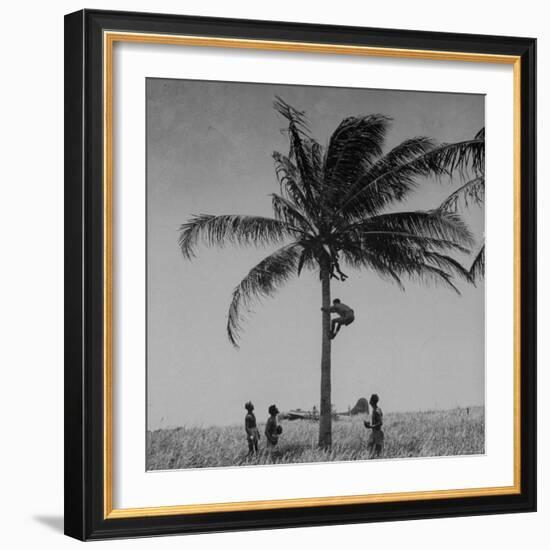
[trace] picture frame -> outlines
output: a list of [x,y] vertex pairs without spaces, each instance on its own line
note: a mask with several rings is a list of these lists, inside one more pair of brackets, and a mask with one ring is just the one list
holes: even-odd
[[[225,19],[142,13],[84,10],[65,16],[65,534],[83,540],[352,523],[536,511],[536,503],[536,47],[535,39],[523,38]],[[268,51],[272,54],[334,56],[470,64],[479,65],[479,70],[495,65],[511,67],[513,76],[513,116],[513,209],[507,215],[513,225],[513,267],[513,294],[506,298],[513,306],[513,357],[509,357],[513,370],[513,426],[507,426],[513,440],[513,483],[503,486],[450,488],[435,490],[342,495],[186,504],[184,494],[182,504],[160,505],[154,503],[120,508],[113,503],[118,482],[113,466],[116,396],[114,389],[116,340],[113,301],[118,288],[113,279],[120,251],[113,247],[113,229],[117,223],[113,191],[117,151],[113,148],[116,114],[113,88],[119,69],[112,61],[116,44],[184,46],[215,48],[217,52]]]

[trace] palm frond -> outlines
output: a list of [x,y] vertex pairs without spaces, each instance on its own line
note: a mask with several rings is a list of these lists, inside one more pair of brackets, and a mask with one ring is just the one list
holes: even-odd
[[289,157],[282,154],[274,150],[272,157],[274,161],[276,176],[280,186],[281,195],[282,194],[288,197],[298,206],[303,208],[307,205],[307,201],[301,186],[300,177],[298,169]]
[[483,244],[480,249],[476,255],[472,264],[469,271],[469,275],[472,281],[474,282],[483,277],[485,270],[485,244]]
[[426,152],[397,164],[373,177],[367,173],[354,184],[343,199],[337,213],[359,216],[368,213],[376,213],[392,202],[402,200],[412,190],[417,186],[416,178],[433,176],[438,177],[452,175],[456,169],[463,177],[466,173],[469,165],[475,170],[483,170],[484,156],[484,139],[477,139],[470,140],[429,148],[429,143],[425,144]]
[[396,146],[387,153],[379,158],[364,176],[368,180],[373,180],[384,174],[397,168],[415,159],[433,149],[436,144],[431,138],[420,136],[408,139]]
[[364,268],[371,269],[384,279],[388,280],[397,284],[402,291],[406,290],[399,276],[396,271],[392,266],[390,262],[385,261],[382,257],[365,251],[360,244],[349,245],[339,252],[346,265],[354,269],[360,269]]
[[430,163],[434,163],[447,172],[449,175],[457,171],[464,180],[467,174],[472,174],[479,176],[484,174],[485,156],[485,134],[484,129],[481,129],[472,140],[467,140],[455,143],[443,144],[429,153],[427,160]]
[[[400,246],[413,248],[420,247],[427,250],[454,251],[465,253],[469,253],[470,249],[459,244],[454,241],[435,237],[431,237],[404,232],[394,231],[373,231],[369,230],[361,231],[359,230],[350,234],[350,239],[360,239],[366,248],[371,240],[383,240]],[[348,239],[345,238],[336,240],[336,245],[337,249],[344,248],[348,245]]]
[[440,240],[450,246],[459,246],[464,247],[471,246],[474,242],[473,236],[467,226],[458,214],[438,209],[429,211],[422,211],[400,212],[377,215],[362,221],[356,222],[342,228],[337,232],[347,234],[357,232],[361,235],[380,232],[393,232]]
[[453,283],[451,275],[443,269],[427,264],[417,264],[408,273],[411,278],[417,278],[423,282],[428,284],[441,285],[448,287],[460,295],[461,293],[457,286]]
[[274,160],[277,179],[279,183],[281,196],[289,200],[298,208],[306,214],[308,219],[313,223],[315,223],[319,215],[321,209],[319,203],[318,197],[312,198],[306,196],[299,171],[292,160],[288,157],[276,151],[271,155]]
[[435,265],[449,274],[455,275],[468,282],[472,282],[470,272],[457,260],[447,255],[436,252],[430,252],[428,255],[428,261]]
[[404,290],[402,279],[406,277],[412,280],[418,280],[424,283],[438,285],[442,284],[460,294],[459,290],[452,281],[452,274],[447,271],[452,262],[446,262],[445,258],[452,259],[444,256],[436,257],[431,253],[420,248],[416,250],[405,248],[401,246],[388,246],[386,241],[378,247],[371,245],[367,250],[359,246],[355,249],[349,247],[340,253],[348,266],[355,268],[366,268],[374,271],[383,278],[397,283],[400,288]]
[[364,171],[371,167],[377,157],[382,154],[382,148],[391,118],[378,114],[355,116],[344,119],[331,136],[325,158],[324,172],[325,182],[330,188],[341,189],[353,184]]
[[305,267],[309,269],[314,269],[318,266],[317,257],[315,253],[314,247],[310,246],[305,246],[303,241],[301,244],[303,248],[298,261],[297,270],[297,275],[300,276],[303,269]]
[[305,197],[308,202],[313,202],[315,193],[318,189],[320,185],[320,179],[319,166],[314,162],[320,151],[320,145],[310,136],[308,122],[304,112],[296,109],[277,96],[274,102],[274,107],[288,122],[288,130],[290,142],[290,158],[294,161],[300,175],[299,181],[303,190]]
[[289,123],[294,125],[296,129],[306,137],[309,137],[310,130],[309,126],[309,122],[305,111],[300,111],[284,101],[281,97],[276,95],[273,104],[274,109],[286,119]]
[[473,240],[469,231],[459,216],[437,210],[429,212],[409,212],[381,215],[365,221],[353,224],[341,232],[340,253],[348,265],[373,269],[383,277],[392,279],[402,286],[401,277],[406,276],[426,282],[443,283],[458,292],[452,280],[453,275],[471,283],[470,273],[455,259],[444,252],[449,251],[469,252],[465,245],[473,244]]
[[305,232],[314,232],[314,225],[307,219],[307,215],[288,199],[274,193],[271,195],[272,199],[272,207],[274,212],[275,218],[300,228]]
[[296,274],[297,263],[300,255],[300,247],[294,243],[281,248],[268,256],[251,269],[238,286],[234,289],[228,315],[227,328],[228,337],[233,346],[239,347],[238,342],[242,327],[243,318],[251,312],[251,306],[256,300],[273,295],[292,275]]
[[265,217],[236,215],[214,215],[203,214],[192,217],[188,222],[181,225],[179,229],[180,233],[178,242],[182,253],[185,258],[190,259],[194,257],[197,245],[201,242],[207,246],[216,246],[220,247],[230,244],[248,245],[252,244],[257,245],[276,244],[280,243],[286,238],[295,236],[299,231],[283,221]]
[[484,176],[480,176],[468,181],[462,185],[455,191],[441,204],[439,208],[446,211],[454,212],[458,211],[461,204],[466,208],[472,204],[480,206],[484,203],[485,197],[485,180]]
[[[394,202],[403,201],[416,186],[416,174],[403,171],[397,171],[398,168],[430,150],[435,146],[433,140],[425,137],[417,137],[406,140],[381,157],[362,175],[361,180],[366,181],[380,182],[366,189],[364,193],[354,201],[348,204],[345,209],[346,216],[358,217],[376,214]],[[346,204],[347,194],[341,200],[342,204]],[[381,175],[385,175],[384,180],[377,180]],[[354,182],[354,188],[358,185],[360,180]]]

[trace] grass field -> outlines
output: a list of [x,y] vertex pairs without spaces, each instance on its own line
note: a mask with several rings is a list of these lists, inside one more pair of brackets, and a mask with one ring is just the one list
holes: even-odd
[[[147,432],[147,470],[157,470],[252,465],[361,460],[368,459],[366,443],[369,432],[363,426],[364,414],[353,417],[341,417],[333,422],[333,443],[331,451],[323,451],[317,448],[318,422],[305,420],[285,421],[281,422],[284,431],[280,439],[278,456],[272,458],[265,453],[264,423],[258,425],[261,434],[259,455],[247,458],[248,449],[243,426],[238,425],[226,427],[161,429]],[[384,427],[385,439],[383,459],[415,457],[449,456],[483,454],[485,446],[484,407],[470,408],[468,415],[465,409],[403,413],[388,413],[384,415]]]

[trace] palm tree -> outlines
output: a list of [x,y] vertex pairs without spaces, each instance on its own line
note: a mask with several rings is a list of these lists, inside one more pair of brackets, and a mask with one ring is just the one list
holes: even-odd
[[436,145],[433,140],[423,137],[408,139],[384,154],[382,150],[390,119],[379,114],[352,116],[341,121],[325,148],[312,138],[305,113],[296,109],[277,97],[273,107],[285,120],[290,146],[289,154],[272,153],[280,192],[271,194],[273,217],[246,215],[195,215],[180,227],[179,245],[184,258],[192,259],[200,242],[210,246],[241,245],[279,245],[277,249],[255,265],[233,291],[227,319],[227,334],[230,342],[237,348],[243,319],[257,299],[273,295],[285,282],[307,269],[318,273],[321,285],[322,346],[319,445],[324,449],[332,444],[331,407],[331,348],[330,329],[331,279],[346,280],[343,268],[369,269],[403,287],[402,278],[407,277],[429,283],[440,283],[458,292],[453,276],[468,278],[468,273],[450,253],[467,252],[474,239],[458,214],[443,210],[389,212],[389,208],[405,200],[417,186],[419,177],[447,175],[463,144]]

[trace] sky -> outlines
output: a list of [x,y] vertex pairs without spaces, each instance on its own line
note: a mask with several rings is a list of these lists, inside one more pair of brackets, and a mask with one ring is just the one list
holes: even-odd
[[[484,126],[484,96],[478,95],[159,79],[147,79],[147,429],[187,426],[226,425],[244,421],[244,402],[253,400],[258,418],[264,421],[269,404],[275,403],[281,411],[319,406],[321,337],[321,289],[317,273],[303,273],[283,287],[275,298],[266,298],[254,308],[242,333],[240,350],[232,347],[226,336],[227,313],[233,289],[254,265],[277,248],[200,248],[195,260],[184,260],[178,247],[178,227],[196,213],[272,215],[270,193],[279,191],[272,159],[272,151],[289,152],[284,120],[272,109],[275,94],[308,115],[313,136],[324,145],[344,117],[378,112],[392,118],[384,151],[413,136],[428,136],[442,143],[468,139]],[[461,296],[446,288],[404,280],[406,291],[368,271],[345,271],[350,277],[344,282],[332,281],[332,296],[353,307],[357,320],[348,327],[343,327],[332,346],[332,400],[338,410],[345,410],[359,399],[378,392],[383,411],[413,411],[485,404],[485,351],[484,286],[457,282]],[[435,208],[461,183],[458,177],[439,181],[423,180],[417,191],[395,209],[404,211]],[[478,241],[483,238],[484,210],[473,206],[464,216]]]

